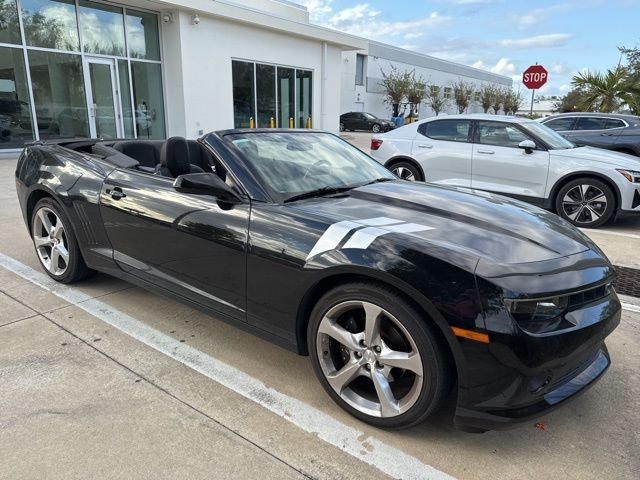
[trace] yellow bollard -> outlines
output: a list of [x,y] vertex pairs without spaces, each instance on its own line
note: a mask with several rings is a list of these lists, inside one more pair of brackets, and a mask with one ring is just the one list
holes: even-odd
[[249,122],[249,128],[255,128],[255,124],[254,119],[253,117],[250,117]]
[[294,120],[291,116],[289,119],[289,128],[292,129],[294,128]]
[[275,128],[275,121],[274,117],[270,117],[269,124],[269,128]]
[[312,124],[311,117],[309,116],[306,123],[306,128],[310,129],[312,128]]

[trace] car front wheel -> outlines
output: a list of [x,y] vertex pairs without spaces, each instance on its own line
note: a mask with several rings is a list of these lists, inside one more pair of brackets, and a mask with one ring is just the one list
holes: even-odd
[[372,132],[375,133],[379,133],[381,130],[381,126],[379,124],[375,123],[372,127]]
[[356,417],[374,426],[393,429],[405,428],[421,422],[442,404],[451,384],[450,369],[445,352],[438,338],[421,314],[392,290],[380,285],[365,283],[351,283],[330,291],[321,298],[312,312],[308,334],[309,349],[315,372],[324,388],[337,404]]
[[599,227],[611,219],[615,211],[616,203],[614,192],[606,183],[594,178],[579,178],[569,182],[560,189],[556,198],[556,211],[562,217],[578,227],[593,228]]

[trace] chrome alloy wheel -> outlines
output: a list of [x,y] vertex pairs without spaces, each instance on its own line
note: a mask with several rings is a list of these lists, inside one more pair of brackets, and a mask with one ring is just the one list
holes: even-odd
[[422,360],[415,343],[405,327],[388,311],[372,303],[364,301],[345,301],[334,306],[322,317],[316,337],[318,358],[323,374],[331,387],[345,402],[360,412],[374,417],[395,417],[409,410],[419,398],[423,383],[423,369]]
[[580,184],[572,188],[567,192],[562,200],[562,207],[567,217],[573,221],[580,224],[588,224],[599,220],[605,212],[607,208],[607,199],[605,193],[599,188],[595,186],[587,184]]
[[62,222],[55,212],[46,207],[42,207],[37,211],[33,222],[32,235],[37,254],[42,264],[52,275],[59,276],[63,275],[66,271],[69,265],[70,257],[68,247],[68,240]]
[[415,176],[413,172],[407,168],[400,166],[392,168],[392,173],[396,175],[398,177],[403,180],[411,181],[415,181],[416,180]]

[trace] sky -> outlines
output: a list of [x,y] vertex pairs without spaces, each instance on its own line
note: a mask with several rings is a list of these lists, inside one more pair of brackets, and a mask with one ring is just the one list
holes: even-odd
[[560,2],[543,0],[340,0],[292,0],[306,6],[310,13],[311,22],[360,36],[512,77],[515,88],[519,88],[523,70],[537,62],[549,71],[549,81],[538,93],[542,95],[562,95],[571,89],[571,77],[584,70],[601,71],[615,67],[621,59],[617,46],[640,47],[640,0],[569,0]]

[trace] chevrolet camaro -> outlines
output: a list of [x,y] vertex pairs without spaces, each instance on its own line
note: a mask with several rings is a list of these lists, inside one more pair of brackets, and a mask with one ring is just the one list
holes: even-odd
[[78,139],[26,146],[17,164],[16,183],[21,209],[39,261],[49,276],[63,283],[76,282],[99,270],[197,308],[301,354],[309,356],[320,383],[338,405],[361,420],[382,428],[402,428],[417,424],[447,405],[453,405],[453,424],[474,431],[500,428],[535,418],[558,407],[593,385],[611,364],[604,340],[620,321],[621,305],[612,286],[615,269],[591,240],[559,216],[519,201],[481,191],[400,180],[371,158],[332,134],[309,130],[219,130],[196,141],[175,137],[163,141]]

